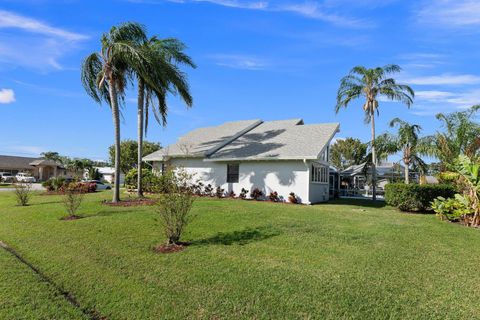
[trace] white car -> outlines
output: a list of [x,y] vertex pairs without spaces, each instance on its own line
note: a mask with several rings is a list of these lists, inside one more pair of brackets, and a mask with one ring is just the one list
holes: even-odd
[[98,180],[86,180],[85,182],[91,183],[95,183],[96,185],[96,189],[97,191],[104,190],[110,190],[111,188],[111,186],[104,183]]
[[36,179],[34,177],[27,173],[20,173],[22,172],[18,173],[17,174],[15,177],[16,181],[21,182],[32,183],[36,182]]
[[3,182],[13,182],[15,181],[15,177],[10,173],[4,172],[0,172],[0,181]]

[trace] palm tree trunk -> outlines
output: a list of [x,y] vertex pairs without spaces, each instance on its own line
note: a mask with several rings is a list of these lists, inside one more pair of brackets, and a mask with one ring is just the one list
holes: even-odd
[[374,111],[373,109],[371,116],[371,121],[372,149],[372,200],[376,202],[376,187],[377,175],[376,168],[377,160],[375,146],[375,116]]
[[137,177],[137,197],[143,197],[142,182],[142,166],[143,144],[144,117],[144,82],[140,77],[138,80],[138,99],[137,122],[138,138],[137,142],[138,146],[137,154],[138,152],[137,159],[137,168],[138,172]]
[[120,126],[119,111],[117,95],[116,89],[114,84],[110,80],[109,87],[109,91],[114,128],[114,134],[115,156],[114,165],[115,169],[114,178],[114,185],[112,202],[116,203],[120,201],[120,177],[121,173],[120,168]]
[[405,172],[405,184],[409,184],[409,163],[404,161],[405,169],[404,168]]

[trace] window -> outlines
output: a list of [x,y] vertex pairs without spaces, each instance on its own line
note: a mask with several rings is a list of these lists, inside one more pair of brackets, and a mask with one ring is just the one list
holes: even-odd
[[327,166],[323,166],[312,164],[312,170],[311,168],[312,175],[311,180],[312,182],[321,183],[328,183],[329,179],[329,174]]
[[227,183],[238,183],[239,181],[239,164],[227,164]]

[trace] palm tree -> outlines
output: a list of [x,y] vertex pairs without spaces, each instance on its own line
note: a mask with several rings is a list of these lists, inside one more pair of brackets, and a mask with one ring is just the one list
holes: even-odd
[[352,101],[362,97],[366,98],[363,105],[363,109],[365,113],[365,122],[371,124],[371,142],[372,164],[372,184],[373,200],[376,201],[376,169],[377,159],[375,149],[375,114],[379,115],[379,104],[377,98],[381,96],[393,101],[401,102],[410,107],[413,102],[414,96],[414,92],[408,85],[397,84],[395,80],[389,76],[402,70],[398,65],[385,65],[387,66],[369,69],[362,66],[357,66],[352,69],[348,75],[341,79],[340,86],[337,93],[337,103],[335,109],[337,114],[342,107],[346,109]]
[[148,57],[143,50],[140,49],[140,45],[146,41],[145,31],[144,27],[136,23],[129,23],[131,22],[112,27],[108,33],[104,33],[101,38],[101,51],[93,53],[86,57],[82,64],[81,73],[81,77],[82,83],[87,93],[98,103],[105,101],[109,104],[111,109],[114,127],[115,145],[115,168],[114,189],[112,202],[120,202],[120,118],[119,103],[123,103],[124,97],[125,87],[134,74],[138,73],[145,74],[145,66],[148,65]]
[[438,132],[434,135],[428,137],[429,144],[425,151],[430,155],[434,156],[440,160],[442,165],[441,170],[455,170],[456,166],[455,162],[459,155],[463,154],[472,159],[480,157],[480,124],[474,121],[474,116],[480,109],[480,105],[476,105],[464,111],[460,111],[447,114],[439,113],[435,117],[442,122],[442,126],[446,132]]
[[137,74],[138,84],[138,97],[137,120],[138,139],[137,180],[137,197],[143,197],[142,180],[143,133],[147,134],[148,126],[149,109],[151,108],[157,121],[165,126],[168,109],[166,99],[167,93],[178,94],[188,107],[192,106],[193,100],[189,90],[189,86],[185,74],[178,69],[178,64],[190,66],[194,68],[196,67],[191,58],[187,55],[183,53],[186,47],[180,40],[168,38],[166,39],[160,39],[153,37],[141,45],[142,49],[148,52],[150,59],[147,68],[147,74]]
[[381,136],[384,141],[387,141],[387,145],[386,149],[389,154],[393,154],[398,152],[402,152],[402,159],[405,169],[405,183],[409,185],[410,179],[409,181],[410,166],[417,168],[423,172],[425,171],[427,166],[425,162],[422,160],[421,155],[425,155],[423,146],[426,142],[424,138],[420,138],[419,134],[422,130],[421,126],[415,124],[411,124],[398,118],[394,118],[389,124],[390,127],[394,127],[398,126],[398,133],[394,136],[388,133]]

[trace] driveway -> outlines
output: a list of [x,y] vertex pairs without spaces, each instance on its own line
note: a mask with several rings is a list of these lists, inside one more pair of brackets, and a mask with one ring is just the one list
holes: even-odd
[[[34,183],[33,182],[31,191],[41,191],[45,190],[44,186],[43,188],[41,184],[42,183]],[[13,185],[12,188],[8,187],[9,188],[0,188],[0,192],[14,191]]]

